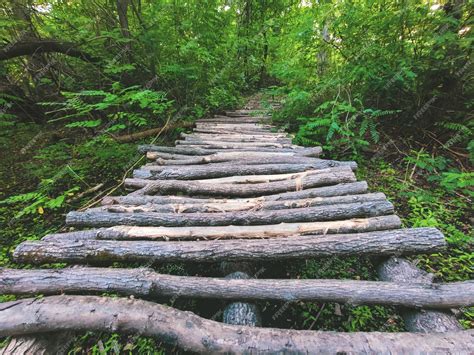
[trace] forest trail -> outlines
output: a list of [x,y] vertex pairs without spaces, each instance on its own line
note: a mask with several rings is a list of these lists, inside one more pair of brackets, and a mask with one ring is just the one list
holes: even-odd
[[[150,162],[135,171],[125,185],[134,191],[124,196],[108,196],[101,205],[81,212],[70,212],[65,220],[69,226],[88,229],[48,235],[41,240],[24,242],[15,249],[14,257],[17,262],[41,265],[53,263],[93,265],[60,269],[4,269],[0,271],[0,293],[19,295],[46,295],[37,299],[22,299],[2,304],[0,311],[0,334],[15,336],[46,332],[94,330],[130,333],[156,337],[186,350],[201,352],[268,352],[329,353],[344,352],[367,353],[435,352],[441,349],[457,352],[470,352],[474,347],[474,331],[462,331],[459,323],[449,309],[474,305],[474,285],[473,281],[433,284],[433,275],[420,270],[403,256],[440,251],[447,245],[443,236],[436,228],[402,228],[393,206],[382,193],[368,191],[367,182],[355,179],[356,162],[319,159],[322,149],[295,146],[287,135],[271,126],[270,119],[255,100],[242,109],[198,120],[192,133],[182,135],[175,147],[140,146]],[[390,305],[399,307],[408,333],[359,332],[347,333],[289,330],[265,328],[254,300],[284,301],[320,301],[370,305]],[[345,255],[374,256],[380,281],[311,279],[259,279],[259,262]],[[230,301],[221,313],[224,324],[152,302],[160,297],[210,298]],[[219,262],[224,278],[159,275],[150,268],[153,264],[168,262]],[[4,353],[15,353],[15,347],[39,338],[14,338]],[[133,298],[88,296],[111,293]],[[103,267],[119,262],[121,267]]]

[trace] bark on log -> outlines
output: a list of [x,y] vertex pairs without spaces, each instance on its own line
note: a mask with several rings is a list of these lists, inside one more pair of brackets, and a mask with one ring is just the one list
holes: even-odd
[[283,260],[295,258],[305,258],[350,255],[376,255],[380,256],[428,253],[442,250],[446,245],[443,235],[436,228],[415,228],[352,234],[343,234],[295,237],[291,238],[277,238],[261,240],[250,240],[244,239],[191,242],[119,241],[97,240],[86,240],[75,242],[59,242],[27,241],[20,244],[15,250],[13,254],[15,261],[39,264],[62,262],[77,263],[83,263],[139,262],[213,262],[231,260],[255,261],[266,260]]
[[160,274],[150,269],[92,268],[77,268],[28,270],[14,269],[0,269],[0,294],[25,295],[51,295],[63,293],[78,294],[112,292],[127,295],[150,298],[178,296],[192,298],[206,298],[249,301],[256,300],[331,302],[346,303],[354,305],[390,305],[414,308],[429,308],[444,309],[474,306],[474,281],[457,282],[440,284],[383,282],[379,281],[338,280],[324,279],[318,280],[252,279],[246,274],[238,272],[231,274],[237,276],[222,278],[179,276]]
[[124,212],[133,213],[148,212],[171,213],[224,212],[243,211],[250,210],[254,211],[265,210],[274,210],[298,208],[311,207],[326,205],[360,202],[381,201],[386,200],[384,193],[370,193],[368,194],[339,196],[331,197],[284,201],[269,201],[267,203],[264,199],[230,200],[215,202],[198,201],[198,203],[192,203],[184,204],[180,203],[168,204],[128,205],[114,205],[89,209],[89,211],[104,211],[120,213]]
[[[223,314],[223,323],[228,324],[238,325],[253,326],[261,326],[261,316],[259,311],[256,305],[252,303],[240,302],[233,302],[225,307]],[[240,272],[233,272],[226,277],[226,279],[233,279],[246,280],[250,278],[246,273]]]
[[145,195],[182,193],[187,195],[196,196],[242,197],[253,197],[301,190],[328,185],[333,185],[341,183],[355,182],[356,178],[350,167],[341,167],[322,170],[310,175],[305,176],[299,179],[255,184],[212,184],[180,180],[153,180],[155,181],[127,179],[125,181],[125,187],[142,188],[135,194]]
[[[216,153],[215,149],[209,149],[190,147],[171,147],[161,146],[147,145],[143,145],[138,148],[141,153],[145,153],[151,151],[166,153],[176,154],[191,155],[210,155]],[[267,148],[245,148],[235,149],[236,152],[274,153],[292,153],[297,154],[303,156],[319,156],[322,150],[320,147],[310,148],[303,148],[299,147],[294,149],[285,148],[281,149]]]
[[256,239],[282,237],[292,237],[306,235],[318,235],[376,231],[400,228],[401,222],[397,216],[391,215],[362,219],[355,219],[340,221],[312,222],[300,223],[282,223],[274,225],[247,226],[195,227],[150,227],[128,226],[118,226],[82,231],[78,231],[66,233],[52,234],[43,237],[41,241],[76,241],[90,239],[135,240],[188,240],[235,239]]
[[319,160],[312,163],[300,164],[274,164],[252,165],[246,165],[244,160],[240,164],[230,163],[221,163],[193,166],[186,166],[170,167],[158,165],[152,165],[144,166],[140,169],[134,171],[134,178],[161,180],[169,179],[182,180],[210,179],[214,178],[251,175],[269,175],[293,173],[298,173],[316,169],[319,170],[337,167],[347,166],[354,170],[357,168],[357,164],[351,161],[345,162],[341,162],[330,160]]
[[190,142],[217,142],[221,143],[225,142],[250,143],[272,143],[291,144],[292,139],[288,138],[269,137],[261,136],[259,137],[255,136],[251,136],[237,135],[233,136],[225,135],[200,135],[194,134],[192,135],[184,135],[184,140],[177,140],[176,143],[179,144],[190,144]]
[[[462,328],[454,315],[449,311],[421,310],[417,311],[404,309],[401,313],[405,323],[405,327],[412,332],[418,332],[427,333],[434,332],[439,333],[451,331],[461,330]],[[410,262],[401,258],[392,257],[378,265],[378,272],[380,280],[406,284],[422,283],[430,287],[436,288],[437,284],[432,283],[435,276],[419,269]]]
[[[226,134],[235,135],[237,131],[235,130],[218,129],[214,128],[215,129],[209,128],[204,128],[196,127],[198,128],[194,128],[193,132],[200,133],[217,134],[221,134],[225,135]],[[246,134],[262,134],[266,135],[274,133],[277,134],[281,134],[281,132],[263,131],[244,129],[243,128],[239,130],[239,133]]]
[[372,201],[301,208],[289,211],[285,210],[263,211],[245,211],[214,213],[157,213],[153,212],[135,213],[116,213],[96,211],[87,211],[81,212],[73,211],[68,213],[66,217],[66,224],[71,226],[92,227],[107,227],[117,225],[156,226],[213,226],[236,225],[251,225],[302,222],[328,221],[362,217],[369,217],[393,214],[393,205],[387,201]]
[[141,300],[92,296],[52,296],[39,299],[25,299],[4,303],[0,307],[0,332],[4,335],[20,335],[62,330],[115,332],[155,337],[186,350],[202,353],[339,353],[412,353],[414,349],[421,353],[449,352],[454,353],[470,353],[474,345],[474,331],[467,331],[439,334],[360,332],[346,333],[288,330],[228,325],[202,318],[190,312],[181,311],[163,305]]
[[[184,155],[155,152],[147,152],[147,159],[156,160],[156,164],[161,165],[193,165],[215,163],[219,163],[241,161],[245,164],[256,164],[257,161],[261,161],[261,164],[277,163],[286,164],[296,164],[313,163],[319,161],[319,159],[314,157],[308,157],[293,153],[270,153],[240,152],[218,152],[210,155],[193,157]],[[247,161],[251,162],[253,163],[247,163]]]
[[101,205],[124,204],[142,205],[145,204],[171,204],[178,203],[182,204],[191,203],[197,204],[202,203],[225,203],[229,201],[246,203],[250,202],[279,201],[324,197],[339,196],[358,194],[362,194],[367,192],[368,187],[366,181],[358,181],[360,182],[345,183],[329,186],[305,189],[301,191],[296,191],[278,194],[268,195],[256,198],[244,199],[235,199],[195,198],[179,196],[158,196],[138,195],[116,196],[108,196],[102,199]]
[[215,140],[210,141],[198,140],[178,140],[174,143],[179,146],[187,145],[190,146],[209,146],[224,147],[224,149],[228,149],[229,146],[231,149],[240,148],[249,148],[247,147],[256,148],[264,147],[271,148],[294,148],[295,145],[285,142],[279,142],[271,141],[273,142],[255,141],[245,141],[241,142],[237,141]]

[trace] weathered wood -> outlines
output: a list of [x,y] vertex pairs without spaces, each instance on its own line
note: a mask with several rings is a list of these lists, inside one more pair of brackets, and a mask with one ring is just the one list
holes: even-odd
[[0,355],[47,355],[51,354],[60,355],[67,354],[69,349],[68,349],[74,338],[74,334],[70,332],[58,332],[54,333],[45,333],[32,336],[26,335],[25,336],[13,337],[4,348],[0,348]]
[[[140,153],[153,152],[151,151],[174,154],[191,155],[210,155],[216,153],[215,149],[207,149],[200,147],[173,147],[161,146],[147,145],[143,145],[138,148]],[[235,151],[240,152],[272,153],[281,153],[285,152],[290,153],[295,153],[299,154],[303,156],[319,156],[321,152],[321,147],[309,148],[303,148],[299,147],[293,149],[287,148],[283,148],[277,150],[273,148],[245,148],[235,149]]]
[[308,170],[320,170],[335,167],[349,166],[353,170],[357,169],[357,164],[351,161],[345,162],[341,162],[330,160],[318,160],[312,163],[300,164],[274,164],[252,165],[245,165],[244,160],[241,164],[229,163],[221,163],[192,166],[185,166],[171,167],[159,165],[152,165],[144,166],[140,169],[134,171],[134,177],[136,178],[161,180],[166,179],[186,180],[207,179],[225,177],[249,175],[269,175],[304,172]]
[[[196,127],[193,131],[193,132],[200,133],[221,134],[229,134],[234,135],[236,134],[237,130],[218,129],[216,128],[206,128]],[[245,129],[241,128],[243,129],[238,130],[238,132],[245,134],[262,134],[266,135],[272,133],[281,134],[281,132],[273,132],[268,130],[264,131],[256,130]]]
[[168,204],[162,203],[158,204],[136,205],[116,205],[94,208],[89,210],[116,212],[133,212],[137,213],[142,212],[179,213],[214,212],[226,212],[251,210],[255,211],[262,210],[274,210],[311,207],[323,205],[350,203],[359,202],[382,201],[386,199],[384,193],[371,193],[367,194],[327,197],[319,197],[299,200],[267,201],[258,198],[245,200],[227,200],[215,202],[199,201],[195,203],[175,203]]
[[181,133],[180,136],[186,140],[228,140],[232,141],[233,140],[238,141],[247,140],[251,140],[262,141],[260,140],[269,141],[286,141],[291,142],[291,138],[289,138],[284,134],[269,134],[267,135],[263,134],[257,135],[253,135],[243,134],[237,133],[233,135],[227,135],[195,133]]
[[3,303],[0,307],[0,333],[7,336],[65,330],[107,332],[116,332],[154,337],[188,351],[203,353],[332,353],[412,353],[414,348],[419,353],[449,352],[454,353],[470,353],[474,346],[474,331],[453,332],[444,334],[396,333],[371,332],[367,333],[346,333],[288,330],[229,325],[202,318],[194,314],[151,302],[140,300],[91,296],[51,296],[38,299],[25,299]]
[[230,162],[240,161],[245,164],[256,164],[256,162],[261,161],[261,164],[277,163],[284,164],[295,164],[314,163],[319,158],[302,156],[295,153],[273,153],[269,152],[265,153],[245,152],[218,152],[210,155],[202,156],[188,156],[184,155],[155,152],[147,152],[147,159],[156,160],[156,164],[161,165],[193,165]]
[[84,240],[76,242],[57,242],[27,241],[22,243],[15,249],[13,256],[15,261],[39,264],[61,262],[88,263],[135,262],[173,262],[182,261],[205,262],[213,262],[229,260],[283,260],[295,258],[303,258],[350,255],[376,255],[380,256],[428,253],[442,250],[446,245],[443,235],[436,228],[413,228],[363,233],[292,237],[291,238],[255,239],[244,239],[191,242],[175,241],[170,242],[138,241]]
[[97,211],[69,212],[66,217],[66,224],[71,226],[94,227],[105,227],[117,225],[156,226],[212,226],[235,225],[250,225],[301,222],[308,222],[338,220],[351,218],[387,215],[393,213],[393,205],[387,201],[372,201],[368,202],[360,202],[301,208],[295,209],[290,212],[286,210],[221,212],[211,213],[158,213],[154,212],[132,213],[118,213]]
[[400,228],[401,222],[397,216],[393,215],[336,221],[292,223],[284,223],[269,225],[245,226],[224,226],[214,227],[210,226],[180,227],[151,227],[129,226],[118,226],[82,231],[54,234],[50,234],[42,238],[43,241],[76,241],[88,239],[138,240],[181,240],[240,239],[247,238],[252,239],[299,236],[308,234],[313,235],[347,233],[376,231]]
[[102,199],[101,205],[124,204],[142,205],[145,204],[173,204],[177,203],[181,204],[218,203],[225,203],[229,201],[240,203],[258,202],[259,203],[266,201],[284,201],[301,199],[349,195],[366,193],[368,188],[366,181],[360,181],[358,182],[348,183],[305,189],[301,191],[296,191],[284,193],[268,195],[255,198],[234,199],[198,198],[179,196],[159,196],[137,195],[132,194],[124,196],[108,196]]
[[204,277],[176,276],[157,273],[150,269],[92,268],[81,268],[27,270],[17,269],[0,269],[0,294],[33,295],[37,294],[50,295],[63,293],[75,294],[111,292],[127,295],[152,298],[167,296],[176,296],[194,298],[208,298],[251,301],[256,300],[336,302],[357,305],[391,305],[415,308],[426,308],[447,309],[457,307],[468,307],[474,305],[474,281],[456,282],[432,285],[424,283],[403,283],[372,281],[318,279],[314,280],[262,279],[251,279],[244,273],[239,272],[231,274],[235,277],[220,278]]
[[131,179],[126,179],[124,184],[128,187],[141,188],[136,194],[144,195],[181,193],[193,196],[199,195],[210,196],[237,197],[251,197],[267,195],[300,190],[328,185],[334,185],[340,183],[355,182],[356,178],[350,167],[344,166],[333,168],[316,171],[299,179],[253,184],[212,184],[180,180],[167,180],[139,181]]
[[[412,332],[420,332],[425,333],[434,332],[438,333],[459,330],[463,328],[459,323],[454,315],[449,311],[421,310],[417,311],[404,309],[401,313],[405,323],[405,327]],[[381,280],[405,284],[409,285],[417,283],[421,283],[436,289],[437,285],[433,283],[434,275],[421,270],[407,260],[400,258],[391,257],[378,265],[378,273]]]
[[229,147],[233,148],[231,149],[245,147],[243,148],[254,147],[261,148],[259,147],[279,148],[293,148],[296,146],[290,143],[274,141],[269,142],[259,141],[238,141],[216,140],[194,140],[178,140],[174,142],[179,146],[186,145],[195,145],[224,147],[225,150]]

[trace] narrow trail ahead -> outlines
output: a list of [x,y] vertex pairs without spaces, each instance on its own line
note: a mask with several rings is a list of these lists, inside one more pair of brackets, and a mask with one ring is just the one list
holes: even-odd
[[[403,229],[392,205],[382,193],[369,192],[366,182],[357,180],[354,173],[357,163],[320,159],[321,147],[305,148],[293,145],[284,132],[275,131],[263,111],[244,109],[197,121],[193,134],[183,134],[175,147],[141,146],[151,162],[134,171],[134,177],[126,180],[126,186],[134,191],[127,195],[104,198],[101,206],[67,214],[68,226],[93,228],[45,236],[41,241],[28,241],[19,245],[14,253],[15,261],[39,265],[53,263],[92,265],[59,269],[4,269],[0,271],[0,293],[20,295],[47,295],[37,299],[26,299],[0,304],[0,334],[16,336],[46,332],[97,330],[140,334],[156,337],[185,349],[200,352],[275,352],[324,353],[347,352],[365,353],[436,352],[470,352],[474,347],[474,331],[463,331],[450,309],[474,305],[474,281],[434,285],[433,277],[404,259],[404,255],[437,252],[446,246],[443,235],[434,228]],[[400,311],[409,333],[347,333],[304,331],[262,328],[258,308],[251,302],[256,300],[313,301],[400,306]],[[258,279],[249,271],[259,262],[344,255],[374,255],[380,281]],[[176,261],[197,262],[220,262],[226,278],[175,276],[159,274],[148,268],[106,268],[115,262],[151,264]],[[230,302],[223,311],[223,323],[155,303],[151,301],[161,296],[224,299]],[[16,353],[26,346],[44,346],[48,341],[39,337],[14,338],[4,353]],[[135,298],[113,298],[97,296],[105,291]]]

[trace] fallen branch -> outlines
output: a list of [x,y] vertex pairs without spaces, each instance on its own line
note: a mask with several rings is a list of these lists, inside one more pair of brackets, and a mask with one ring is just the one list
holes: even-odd
[[161,133],[166,132],[178,128],[186,128],[193,127],[195,123],[186,121],[170,125],[167,125],[163,127],[159,127],[139,132],[126,135],[112,136],[116,141],[124,143],[130,142],[134,141]]

